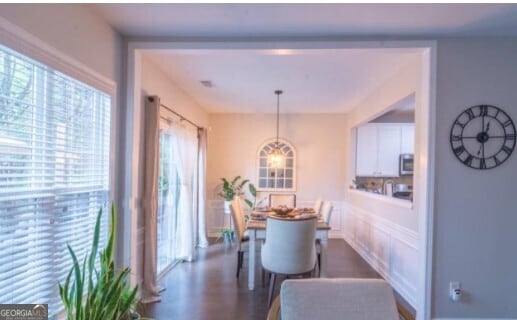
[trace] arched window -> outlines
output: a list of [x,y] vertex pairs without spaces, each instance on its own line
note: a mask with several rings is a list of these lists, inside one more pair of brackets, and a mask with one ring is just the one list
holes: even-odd
[[262,191],[295,191],[296,181],[296,153],[294,148],[290,143],[283,139],[279,139],[279,146],[280,148],[286,156],[285,167],[283,168],[272,168],[268,166],[267,155],[275,146],[276,140],[272,139],[264,143],[259,149],[257,154],[258,172],[258,189]]

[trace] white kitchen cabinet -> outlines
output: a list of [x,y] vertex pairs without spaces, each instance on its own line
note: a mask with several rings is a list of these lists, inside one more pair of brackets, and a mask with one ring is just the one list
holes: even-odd
[[414,147],[414,126],[410,124],[380,123],[370,123],[357,128],[357,135],[356,164],[356,176],[363,176],[394,177],[399,175],[399,155],[402,153],[413,153]]
[[415,134],[414,133],[415,129],[414,124],[405,124],[401,125],[401,153],[413,154],[414,152],[414,138]]
[[389,176],[391,177],[399,175],[399,160],[401,140],[401,130],[400,126],[384,125],[380,125],[377,130],[378,134],[378,147],[377,165],[378,175],[383,176]]
[[356,174],[359,176],[370,176],[374,175],[377,171],[377,155],[378,137],[377,126],[366,125],[360,127],[357,129],[356,170]]

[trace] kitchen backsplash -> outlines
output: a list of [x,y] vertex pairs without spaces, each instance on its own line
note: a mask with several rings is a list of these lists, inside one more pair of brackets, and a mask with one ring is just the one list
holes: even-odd
[[413,186],[413,176],[403,176],[399,177],[356,177],[355,182],[355,188],[357,189],[378,190],[382,193],[384,182],[390,180],[395,184],[405,184],[409,186]]

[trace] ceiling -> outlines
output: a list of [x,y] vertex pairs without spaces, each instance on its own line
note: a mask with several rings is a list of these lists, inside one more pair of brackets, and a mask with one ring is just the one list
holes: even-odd
[[134,36],[219,37],[260,37],[283,36],[288,37],[364,35],[422,35],[445,36],[490,36],[517,35],[517,4],[511,4],[337,4],[269,4],[92,4],[92,6],[123,34]]
[[[121,34],[130,37],[166,37],[176,39],[235,39],[242,41],[253,39],[268,40],[331,39],[350,36],[374,37],[403,36],[447,37],[460,36],[517,36],[517,5],[512,4],[89,4]],[[146,51],[145,56],[166,73],[171,80],[209,113],[271,113],[276,111],[275,89],[285,90],[280,99],[280,112],[285,113],[338,113],[347,112],[420,53],[418,50],[384,49],[335,49],[329,50],[178,50]],[[212,81],[213,87],[207,87],[200,83],[204,80]]]
[[[179,51],[147,52],[146,56],[163,70],[170,78],[175,83],[191,96],[209,113],[275,113],[277,100],[274,92],[277,88],[284,91],[280,98],[280,113],[343,113],[353,108],[374,90],[386,81],[409,61],[415,61],[415,56],[420,53],[415,49],[341,49],[332,50],[189,50],[185,53]],[[207,87],[202,84],[203,79],[212,82],[212,87]]]

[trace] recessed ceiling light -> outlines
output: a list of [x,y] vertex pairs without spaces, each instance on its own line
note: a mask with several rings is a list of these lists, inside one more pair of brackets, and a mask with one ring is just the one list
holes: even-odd
[[212,81],[208,80],[202,80],[200,81],[202,85],[209,88],[213,87],[213,85]]

